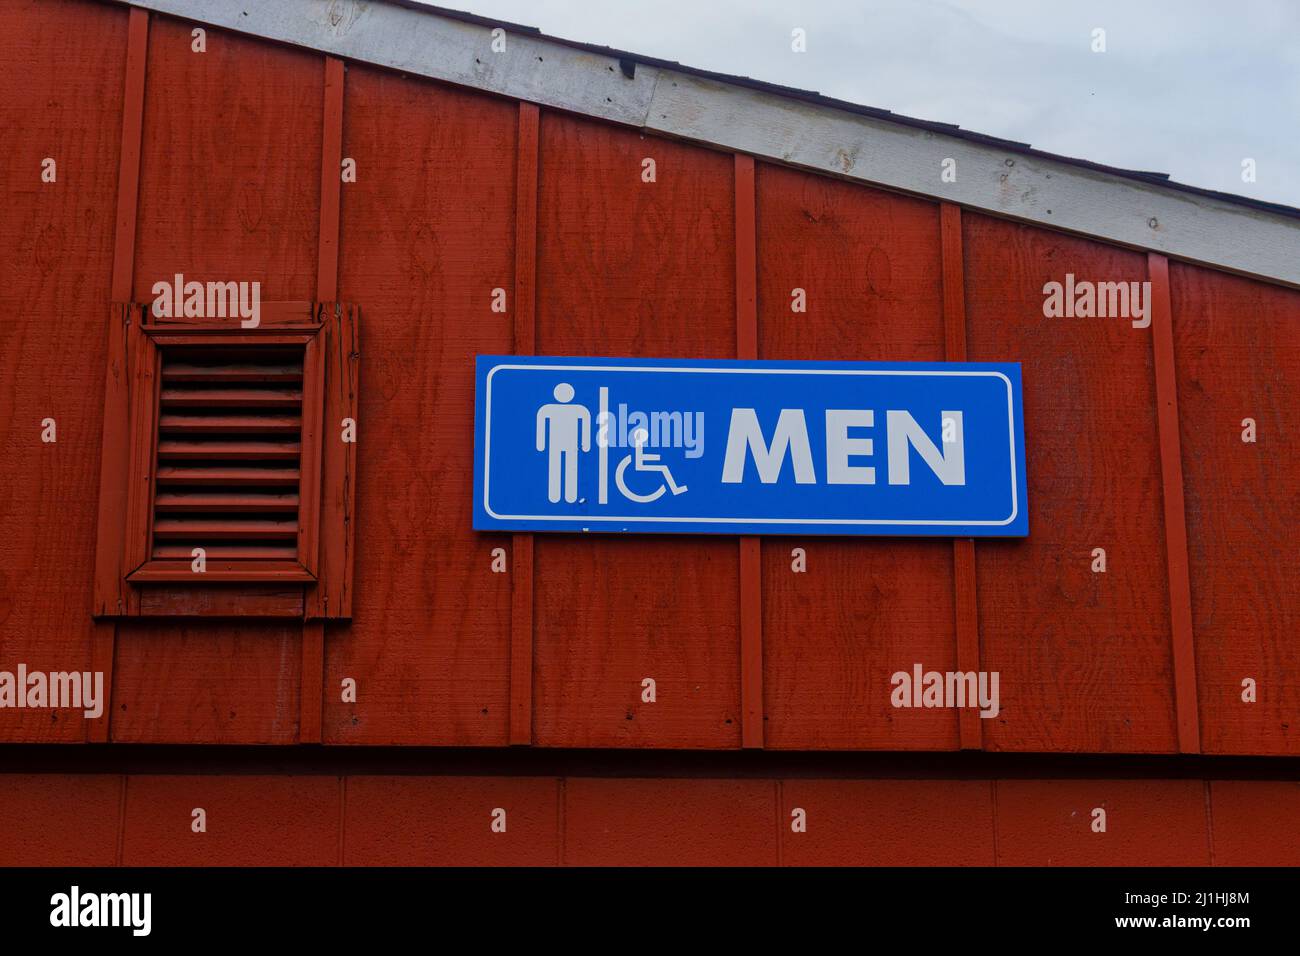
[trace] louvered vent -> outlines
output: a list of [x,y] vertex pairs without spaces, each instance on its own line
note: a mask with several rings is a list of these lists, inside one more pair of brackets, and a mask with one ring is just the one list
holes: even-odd
[[152,558],[191,560],[193,548],[204,547],[208,561],[295,560],[297,553],[303,393],[303,348],[281,346],[220,347],[216,348],[169,348],[162,352],[152,550]]

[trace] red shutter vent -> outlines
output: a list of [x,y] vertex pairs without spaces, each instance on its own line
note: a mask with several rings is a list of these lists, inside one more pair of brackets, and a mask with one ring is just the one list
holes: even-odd
[[99,541],[96,551],[95,608],[96,616],[295,617],[311,621],[351,617],[352,515],[356,446],[343,440],[346,422],[356,422],[359,358],[355,308],[332,302],[263,302],[259,324],[249,329],[228,320],[182,327],[151,323],[146,305],[116,307],[106,391]]
[[191,560],[194,548],[203,548],[210,563],[296,559],[298,551],[303,408],[303,348],[270,345],[211,348],[166,348],[162,350],[151,555],[154,560]]

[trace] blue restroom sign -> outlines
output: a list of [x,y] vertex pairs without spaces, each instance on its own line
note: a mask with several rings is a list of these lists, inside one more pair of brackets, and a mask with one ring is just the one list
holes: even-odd
[[1028,531],[1020,369],[1017,363],[928,363],[810,362],[478,356],[476,377],[474,528],[484,530],[761,534],[1024,536]]

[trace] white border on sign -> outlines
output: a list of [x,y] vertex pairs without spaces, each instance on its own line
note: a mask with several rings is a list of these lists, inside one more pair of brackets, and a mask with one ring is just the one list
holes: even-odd
[[[483,483],[483,506],[487,514],[496,520],[559,521],[584,523],[597,521],[678,524],[865,525],[910,526],[982,526],[999,527],[1009,525],[1018,515],[1018,474],[1016,456],[1013,388],[1008,376],[996,371],[807,369],[611,366],[500,364],[488,371],[485,382]],[[500,515],[491,508],[488,500],[490,468],[491,385],[493,376],[500,370],[543,371],[705,373],[736,374],[794,374],[975,377],[998,377],[1007,386],[1012,510],[1008,518],[1003,520],[960,520],[783,518],[719,518],[679,516],[533,515]]]

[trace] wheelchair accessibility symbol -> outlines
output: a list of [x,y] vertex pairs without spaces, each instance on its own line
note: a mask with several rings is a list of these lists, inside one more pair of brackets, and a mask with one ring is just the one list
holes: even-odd
[[[649,435],[645,429],[638,428],[633,433],[634,454],[624,457],[615,471],[615,481],[620,493],[630,500],[642,503],[650,503],[661,497],[667,489],[675,496],[688,491],[687,485],[677,485],[668,466],[660,464],[653,464],[660,460],[661,455],[645,453],[645,446]],[[625,481],[625,474],[628,467],[634,460],[636,472],[651,472],[660,473],[665,484],[661,484],[650,494],[639,494],[629,489]]]

